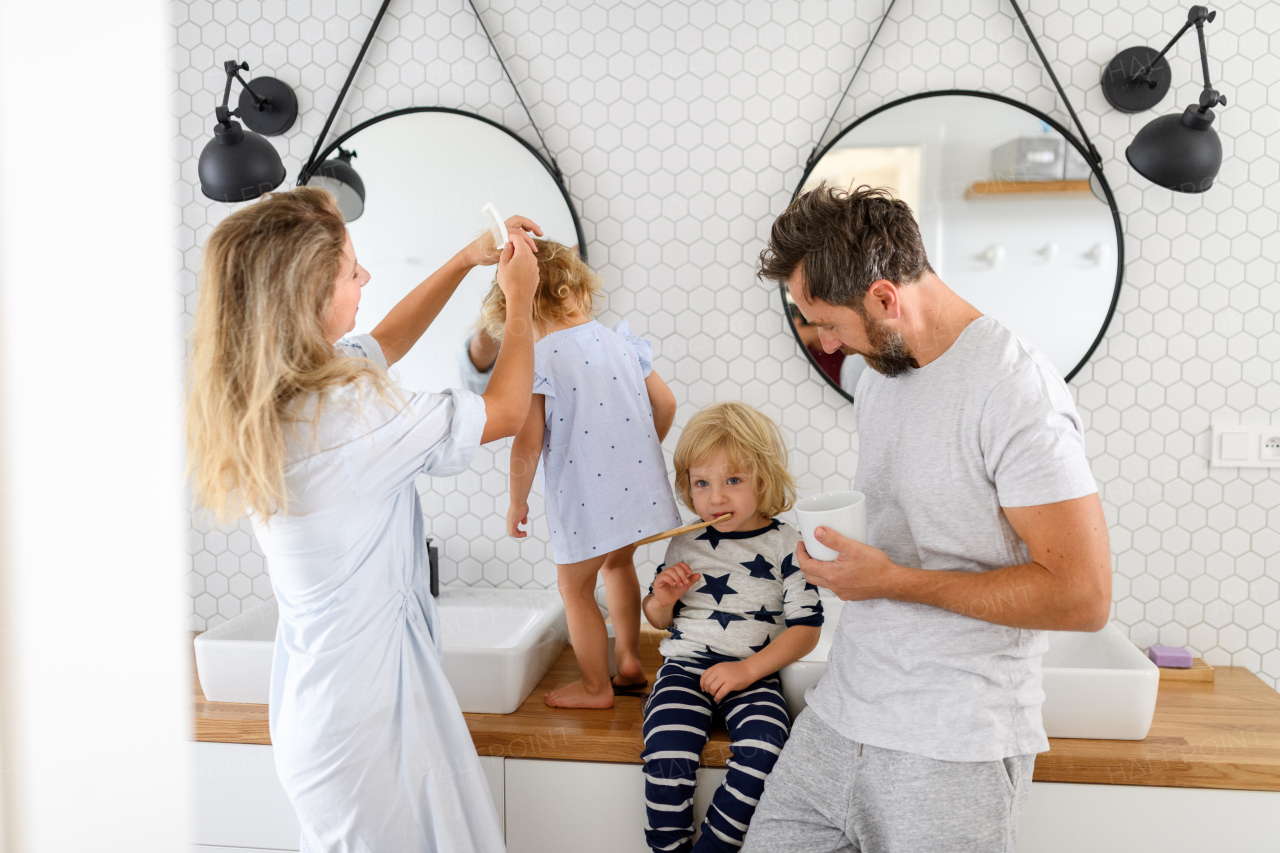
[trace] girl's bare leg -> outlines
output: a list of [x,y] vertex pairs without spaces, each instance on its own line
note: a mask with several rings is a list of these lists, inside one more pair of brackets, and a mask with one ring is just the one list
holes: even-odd
[[614,687],[641,686],[647,681],[640,662],[639,645],[640,613],[641,595],[633,559],[636,546],[628,545],[607,554],[601,571],[604,579],[608,609],[615,634],[615,656],[617,664],[617,675],[613,680]]
[[557,565],[558,587],[565,606],[570,637],[582,676],[580,680],[550,692],[543,699],[551,707],[603,709],[613,707],[614,697],[608,673],[608,654],[607,631],[594,594],[597,576],[606,558],[602,556],[578,563]]

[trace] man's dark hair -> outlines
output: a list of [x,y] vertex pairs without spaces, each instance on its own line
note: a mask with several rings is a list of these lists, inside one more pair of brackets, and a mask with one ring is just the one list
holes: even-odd
[[795,199],[772,226],[768,247],[759,255],[759,277],[783,283],[802,265],[807,297],[864,313],[863,299],[872,282],[884,279],[900,285],[913,283],[931,270],[915,218],[906,202],[893,198],[888,190],[861,186],[849,192],[823,183]]

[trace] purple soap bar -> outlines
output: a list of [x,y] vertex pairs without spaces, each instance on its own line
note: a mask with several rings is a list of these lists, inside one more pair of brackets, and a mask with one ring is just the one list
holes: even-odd
[[1153,645],[1148,650],[1148,656],[1158,667],[1183,668],[1191,668],[1193,664],[1192,655],[1185,648]]

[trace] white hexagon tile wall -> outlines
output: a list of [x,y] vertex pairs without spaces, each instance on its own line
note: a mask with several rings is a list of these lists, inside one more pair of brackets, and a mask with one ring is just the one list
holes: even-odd
[[[657,367],[679,399],[678,429],[697,408],[715,399],[744,398],[784,424],[803,491],[849,487],[858,457],[851,408],[817,377],[782,326],[776,293],[754,280],[753,264],[883,7],[882,1],[619,2],[479,0],[481,13],[557,158],[580,211],[591,259],[606,279],[607,322],[625,316],[657,345]],[[1182,0],[1030,0],[1028,17],[1103,156],[1125,221],[1128,264],[1117,315],[1093,359],[1070,384],[1087,427],[1089,455],[1104,499],[1115,557],[1114,616],[1138,643],[1186,645],[1212,663],[1243,665],[1274,683],[1280,678],[1280,471],[1208,468],[1209,422],[1215,415],[1262,421],[1280,411],[1280,352],[1277,212],[1280,198],[1280,5],[1262,0],[1233,2],[1208,30],[1213,80],[1232,100],[1218,120],[1226,156],[1217,186],[1202,196],[1179,195],[1154,187],[1129,170],[1122,150],[1153,113],[1130,116],[1111,110],[1098,87],[1100,69],[1121,47],[1162,44],[1185,16]],[[205,0],[170,3],[179,207],[180,286],[188,325],[195,302],[199,247],[228,207],[201,196],[195,169],[223,83],[221,61],[236,57],[293,85],[301,103],[301,120],[277,144],[292,180],[309,150],[376,10],[377,0]],[[839,125],[893,98],[929,89],[980,88],[1020,98],[1066,122],[1067,117],[1008,5],[996,0],[906,0],[897,4],[838,118]],[[443,105],[475,111],[537,142],[465,0],[394,0],[334,127],[337,132],[385,110],[413,105]],[[544,524],[523,544],[503,536],[507,452],[483,449],[464,475],[421,483],[428,528],[441,542],[444,583],[548,588],[555,582]],[[211,626],[271,594],[266,566],[247,529],[217,530],[195,517],[190,533],[191,628]],[[1198,96],[1194,41],[1186,40],[1171,56],[1175,89],[1158,110],[1172,112]],[[638,554],[642,575],[659,553]]]

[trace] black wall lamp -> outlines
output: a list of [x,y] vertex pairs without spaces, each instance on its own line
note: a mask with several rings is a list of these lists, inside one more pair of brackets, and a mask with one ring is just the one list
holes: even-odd
[[[206,144],[199,157],[198,170],[202,192],[211,199],[226,202],[248,201],[278,187],[285,180],[285,168],[273,145],[263,137],[283,134],[291,128],[298,114],[297,99],[292,89],[280,80],[262,76],[246,82],[239,72],[248,70],[247,62],[225,61],[224,67],[227,77],[222,104],[217,107],[213,139]],[[239,80],[243,86],[236,111],[228,109],[232,80]],[[241,118],[248,130],[243,129],[233,116]]]
[[[284,134],[291,128],[298,114],[298,103],[293,90],[282,81],[269,77],[259,77],[247,82],[239,73],[250,69],[246,63],[226,61],[224,67],[227,77],[222,104],[217,107],[214,137],[201,152],[198,169],[202,192],[210,198],[228,203],[252,200],[278,187],[285,179],[286,171],[278,152],[264,137]],[[346,221],[357,219],[363,212],[366,187],[349,161],[357,154],[340,149],[337,158],[317,163],[317,157],[340,106],[385,14],[390,0],[383,1],[311,153],[299,173],[298,186],[314,183],[330,191],[336,198]],[[229,110],[232,80],[239,80],[243,87],[236,111]],[[232,117],[239,117],[248,129],[244,129]]]
[[366,194],[365,187],[361,178],[351,164],[351,159],[357,156],[357,152],[339,147],[337,156],[323,162],[316,168],[307,183],[327,190],[334,196],[346,222],[350,222],[359,218],[363,211]]
[[1155,107],[1169,90],[1171,78],[1170,66],[1163,57],[1192,26],[1197,30],[1204,86],[1198,104],[1188,106],[1181,115],[1166,115],[1153,120],[1140,130],[1126,151],[1126,157],[1135,170],[1152,182],[1171,190],[1188,193],[1202,193],[1212,186],[1222,162],[1222,145],[1212,125],[1215,117],[1212,107],[1227,104],[1227,98],[1211,87],[1203,25],[1213,21],[1217,15],[1203,6],[1192,6],[1183,27],[1158,54],[1149,47],[1132,47],[1121,52],[1104,68],[1101,82],[1104,95],[1112,106],[1124,112],[1135,113]]

